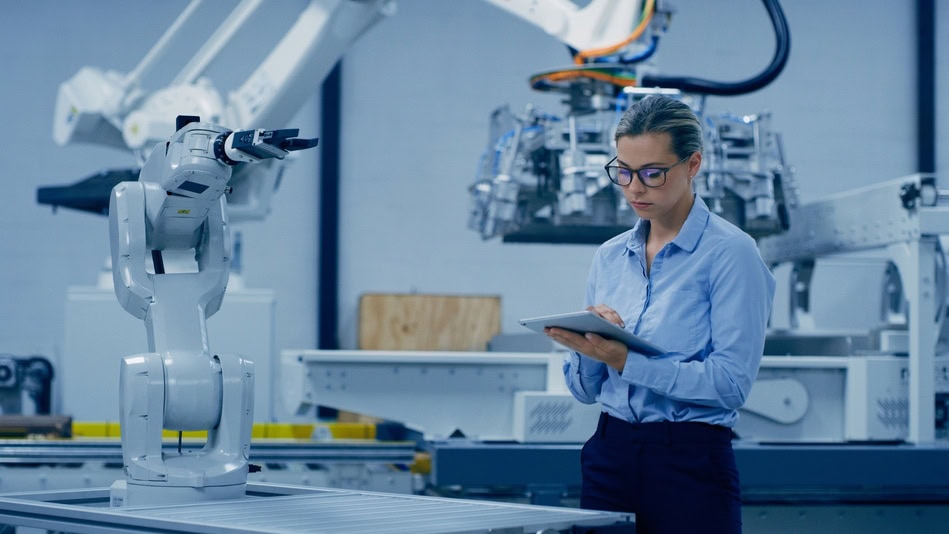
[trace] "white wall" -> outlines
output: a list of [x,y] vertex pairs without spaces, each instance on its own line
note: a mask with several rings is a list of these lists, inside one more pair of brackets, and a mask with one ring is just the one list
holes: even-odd
[[[480,1],[402,0],[394,17],[384,21],[356,44],[344,60],[340,253],[340,338],[345,349],[355,347],[358,297],[369,291],[501,295],[503,306],[502,327],[518,334],[517,317],[578,308],[594,247],[487,243],[465,227],[469,209],[467,189],[487,140],[489,112],[504,103],[519,111],[530,102],[558,114],[558,98],[529,90],[526,79],[534,73],[569,63],[565,47],[539,30]],[[0,223],[0,352],[57,354],[63,339],[63,302],[68,285],[91,285],[109,250],[105,218],[62,210],[55,215],[35,203],[36,187],[69,183],[103,168],[131,165],[131,157],[115,150],[86,146],[57,147],[50,138],[56,87],[86,64],[128,72],[186,4],[185,0],[156,1],[90,0],[79,2],[36,0],[0,5],[0,116],[6,129],[0,166],[3,189]],[[915,171],[914,19],[912,2],[894,4],[880,0],[784,0],[793,43],[788,67],[773,85],[749,96],[710,99],[711,110],[747,113],[771,110],[774,127],[783,133],[787,158],[794,164],[805,201]],[[317,315],[318,149],[303,157],[285,180],[268,221],[244,228],[246,286],[274,288],[277,294],[277,349],[315,346]],[[773,54],[773,33],[759,0],[677,0],[677,12],[655,58],[660,72],[734,81],[760,72]],[[293,121],[307,134],[317,134],[316,99]],[[939,49],[945,50],[949,14],[940,10]],[[949,170],[946,143],[938,144],[940,171]],[[949,66],[940,55],[940,87],[945,87]],[[941,103],[939,124],[946,124],[946,103]],[[218,69],[223,79],[237,74]]]

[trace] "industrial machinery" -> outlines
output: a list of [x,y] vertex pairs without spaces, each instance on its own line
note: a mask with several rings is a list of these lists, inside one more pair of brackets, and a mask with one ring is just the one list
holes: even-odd
[[0,354],[0,415],[50,415],[52,390],[51,385],[53,377],[53,367],[47,358],[38,355],[26,356],[20,356],[8,354]]
[[[281,5],[279,11],[263,0],[244,0],[223,16],[215,3],[193,0],[131,71],[122,73],[90,66],[83,68],[60,86],[54,116],[53,139],[60,144],[95,143],[131,152],[137,165],[131,168],[103,170],[73,184],[38,188],[38,202],[107,215],[111,189],[119,182],[136,180],[151,147],[175,134],[175,116],[193,115],[235,131],[260,127],[282,128],[316,91],[322,81],[355,39],[395,10],[392,0],[355,1],[321,0]],[[115,309],[110,280],[101,276],[98,284],[70,288],[67,305],[64,369],[60,376],[90,371],[113,374],[116,360],[122,355],[142,351],[139,336],[128,335],[130,318]],[[270,401],[274,348],[275,298],[273,290],[243,287],[239,276],[232,272],[228,296],[230,304],[209,327],[218,341],[218,349],[236,350],[257,360],[257,421],[274,421],[277,415]],[[270,213],[271,200],[295,154],[282,159],[271,158],[255,164],[234,167],[227,187],[228,221],[236,230],[242,222],[260,221]],[[115,421],[116,391],[91,392],[76,381],[63,380],[63,399],[76,410],[76,417],[89,421]],[[292,13],[299,9],[289,28],[270,42],[260,36],[257,22],[276,11]],[[199,46],[193,36],[210,12],[218,25]],[[233,270],[240,264],[239,238],[231,252]],[[223,83],[209,76],[215,72],[224,77]],[[241,38],[254,34],[252,42]],[[246,71],[246,78],[235,78]]]
[[[225,198],[233,167],[286,156],[290,151],[313,148],[318,140],[297,138],[298,130],[251,130],[231,131],[186,115],[177,120],[177,131],[170,141],[156,145],[135,182],[120,182],[112,191],[109,212],[114,284],[119,303],[132,315],[145,321],[150,352],[126,357],[122,362],[120,380],[120,419],[126,480],[113,487],[112,506],[234,498],[244,495],[253,415],[254,363],[239,356],[213,353],[208,342],[206,319],[220,309],[228,279],[231,247]],[[164,429],[180,431],[207,430],[209,439],[200,451],[169,454],[162,451]]]
[[[657,92],[671,92],[689,103],[707,124],[709,155],[702,174],[696,176],[697,189],[713,209],[759,237],[787,229],[786,210],[797,202],[793,175],[784,160],[779,134],[772,131],[768,114],[712,116],[704,112],[704,95],[735,95],[755,91],[773,81],[783,69],[789,54],[790,40],[786,21],[777,0],[762,0],[775,29],[777,43],[773,59],[761,73],[744,81],[725,83],[686,77],[660,76],[649,61],[668,28],[673,10],[661,0],[594,0],[581,8],[567,0],[545,2],[484,0],[545,30],[567,46],[573,65],[536,74],[529,80],[533,89],[564,95],[564,117],[529,106],[520,116],[503,107],[492,113],[489,142],[471,189],[472,209],[468,225],[487,239],[501,236],[507,242],[599,243],[633,224],[635,216],[600,171],[612,152],[612,131],[619,115],[632,101]],[[61,86],[56,105],[54,139],[61,144],[84,142],[102,144],[132,151],[141,164],[147,147],[173,134],[173,116],[190,113],[237,130],[259,124],[283,125],[305,101],[356,38],[384,17],[395,14],[394,0],[311,0],[283,39],[243,82],[225,97],[204,73],[225,54],[229,44],[266,8],[261,0],[242,0],[183,69],[162,89],[148,93],[139,85],[173,46],[203,2],[193,0],[134,70],[127,74],[85,67]],[[283,166],[280,161],[235,171],[230,201],[232,222],[265,218]],[[43,187],[37,192],[40,203],[104,213],[110,187],[135,175],[136,169],[105,170],[67,187]]]
[[285,350],[281,358],[282,401],[289,410],[298,415],[308,415],[318,406],[335,407],[403,423],[414,429],[425,439],[443,439],[454,437],[486,441],[516,441],[520,443],[577,443],[585,441],[594,431],[600,410],[598,405],[584,405],[574,399],[563,384],[562,371],[563,354],[557,353],[498,352]]
[[[649,61],[668,26],[672,12],[664,2],[648,0],[639,4],[628,20],[635,20],[633,32],[607,42],[613,45],[581,48],[566,40],[575,64],[564,68],[535,74],[530,81],[533,89],[562,94],[567,110],[564,117],[529,106],[520,116],[503,107],[492,113],[490,139],[470,190],[473,206],[468,225],[485,239],[500,237],[507,242],[587,243],[598,244],[634,225],[635,215],[601,170],[613,154],[613,133],[621,113],[636,100],[657,93],[668,93],[688,103],[706,125],[706,161],[695,179],[696,189],[714,211],[757,237],[782,232],[788,228],[787,209],[795,207],[797,195],[792,172],[784,160],[780,137],[770,126],[770,115],[712,115],[705,112],[705,95],[736,95],[756,91],[774,80],[783,69],[789,55],[790,38],[786,21],[777,0],[763,1],[774,28],[777,43],[771,63],[757,76],[736,83],[722,83],[686,77],[658,76]],[[545,27],[551,23],[533,12],[530,21]]]
[[[149,93],[141,85],[142,80],[161,71],[161,61],[184,42],[189,22],[203,6],[203,0],[193,0],[129,74],[86,66],[61,85],[56,102],[52,138],[59,144],[94,143],[131,151],[141,165],[153,144],[169,139],[175,132],[175,116],[191,114],[238,131],[263,124],[283,127],[314,92],[352,42],[381,19],[394,13],[395,3],[391,0],[312,0],[303,7],[290,28],[239,86],[228,89],[226,99],[206,74],[251,27],[256,17],[272,7],[262,0],[243,0],[233,9],[181,70],[160,89]],[[234,170],[228,197],[230,221],[261,220],[269,213],[271,200],[287,160],[272,160]],[[40,203],[104,213],[112,186],[121,181],[135,178],[138,168],[101,171],[69,187],[40,188],[38,195]]]
[[[944,434],[947,385],[945,370],[946,340],[947,271],[941,239],[949,234],[949,212],[933,175],[910,175],[813,202],[790,211],[790,230],[757,241],[763,257],[786,282],[785,311],[776,306],[773,315],[784,314],[786,323],[769,334],[756,399],[749,399],[746,433],[755,440],[841,442],[906,441],[917,444],[933,443],[937,428]],[[845,302],[832,302],[827,284],[836,283],[833,294],[840,295],[840,279],[853,284]],[[809,396],[816,400],[834,398],[835,408],[823,403],[808,410]],[[768,402],[762,396],[776,393],[767,384],[783,389]],[[785,409],[783,415],[773,409],[778,398]],[[857,317],[855,324],[843,324],[840,317]],[[846,422],[834,414],[847,413]]]

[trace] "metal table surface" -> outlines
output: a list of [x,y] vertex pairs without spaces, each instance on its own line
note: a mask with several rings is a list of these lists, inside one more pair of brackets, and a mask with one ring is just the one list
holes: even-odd
[[148,507],[108,508],[109,489],[25,493],[0,495],[0,523],[78,533],[109,533],[132,532],[165,533],[282,533],[321,532],[339,534],[362,533],[385,534],[423,534],[497,532],[570,532],[574,526],[584,527],[584,532],[597,532],[597,527],[609,528],[609,532],[634,532],[632,515],[574,509],[405,495],[249,483],[246,497],[238,500]]

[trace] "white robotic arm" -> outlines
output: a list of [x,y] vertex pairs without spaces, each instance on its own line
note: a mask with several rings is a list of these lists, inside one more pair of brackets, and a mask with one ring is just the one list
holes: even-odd
[[[193,0],[168,29],[133,71],[127,74],[86,67],[60,86],[54,119],[53,138],[59,144],[79,142],[97,143],[130,150],[144,163],[145,149],[170,138],[175,132],[175,116],[194,115],[234,130],[247,129],[259,123],[280,127],[286,124],[314,92],[333,67],[356,39],[382,18],[395,12],[394,0],[310,0],[296,16],[292,26],[240,86],[229,90],[226,98],[204,74],[234,42],[255,35],[254,23],[264,10],[285,9],[288,3],[247,0],[240,2],[189,61],[164,88],[147,94],[140,86],[140,81],[155,70],[160,60],[179,43],[189,21],[197,16],[203,0]],[[231,184],[229,215],[233,222],[263,219],[269,212],[270,198],[277,185],[281,166],[267,161],[263,165],[237,170]]]
[[[642,0],[593,0],[583,8],[568,0],[550,0],[546,1],[526,0],[484,0],[489,3],[539,27],[552,36],[576,50],[583,51],[611,48],[619,44],[624,47],[634,41],[622,44],[633,32],[644,8]],[[651,10],[655,2],[647,0]]]
[[[276,9],[275,5],[258,0],[243,0],[231,13],[166,87],[148,94],[140,86],[140,80],[152,71],[167,52],[180,41],[180,35],[203,4],[203,0],[193,0],[168,29],[133,71],[127,74],[85,67],[60,87],[54,120],[54,139],[60,144],[87,142],[106,144],[138,150],[170,137],[174,132],[174,116],[190,113],[235,129],[246,128],[253,124],[285,124],[310,96],[354,41],[382,18],[395,14],[395,0],[310,0],[286,34],[248,78],[225,99],[204,74],[224,50],[239,36],[252,35],[255,16],[264,9]],[[641,44],[627,39],[634,30],[644,10],[653,10],[654,0],[622,0],[594,0],[582,9],[568,0],[484,0],[541,28],[566,44],[580,51]]]
[[[121,365],[120,416],[126,479],[113,487],[112,500],[115,506],[240,497],[245,492],[253,412],[254,363],[235,355],[214,354],[209,347],[206,322],[221,306],[229,274],[230,246],[225,195],[235,166],[285,157],[290,151],[315,147],[316,139],[297,139],[297,130],[247,130],[235,132],[188,117],[178,123],[179,129],[169,142],[156,144],[137,181],[119,183],[112,192],[109,211],[114,285],[119,302],[131,314],[145,321],[150,352],[126,357]],[[169,454],[162,451],[162,433],[164,429],[182,431],[206,430],[209,436],[202,450]],[[175,258],[174,270],[165,268],[168,258]]]
[[188,20],[194,17],[204,0],[193,0],[132,72],[125,74],[85,67],[60,87],[54,120],[54,138],[58,143],[87,142],[112,144],[120,136],[124,148],[138,150],[169,138],[175,131],[175,117],[184,114],[196,115],[234,129],[247,128],[254,124],[285,124],[311,95],[354,40],[383,17],[395,13],[394,0],[312,0],[300,11],[293,25],[242,85],[223,98],[203,74],[235,39],[253,35],[254,14],[265,9],[275,9],[275,5],[261,0],[243,0],[228,16],[166,88],[147,94],[139,86],[140,79],[153,70],[160,59],[178,42]]

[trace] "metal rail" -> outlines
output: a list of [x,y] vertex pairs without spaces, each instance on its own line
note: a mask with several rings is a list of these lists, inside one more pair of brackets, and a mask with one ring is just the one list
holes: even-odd
[[[252,442],[250,456],[251,462],[287,462],[291,461],[321,463],[369,461],[399,464],[408,464],[414,462],[415,446],[414,442],[382,442],[353,440],[349,441],[335,440],[331,443],[286,441],[264,442]],[[60,441],[4,440],[0,444],[0,465],[11,464],[102,462],[122,462],[121,443],[117,440],[100,440],[90,441],[82,440]],[[182,450],[195,450],[203,446],[203,441],[188,441],[183,441]],[[177,450],[178,442],[165,442],[162,447],[169,452]]]

